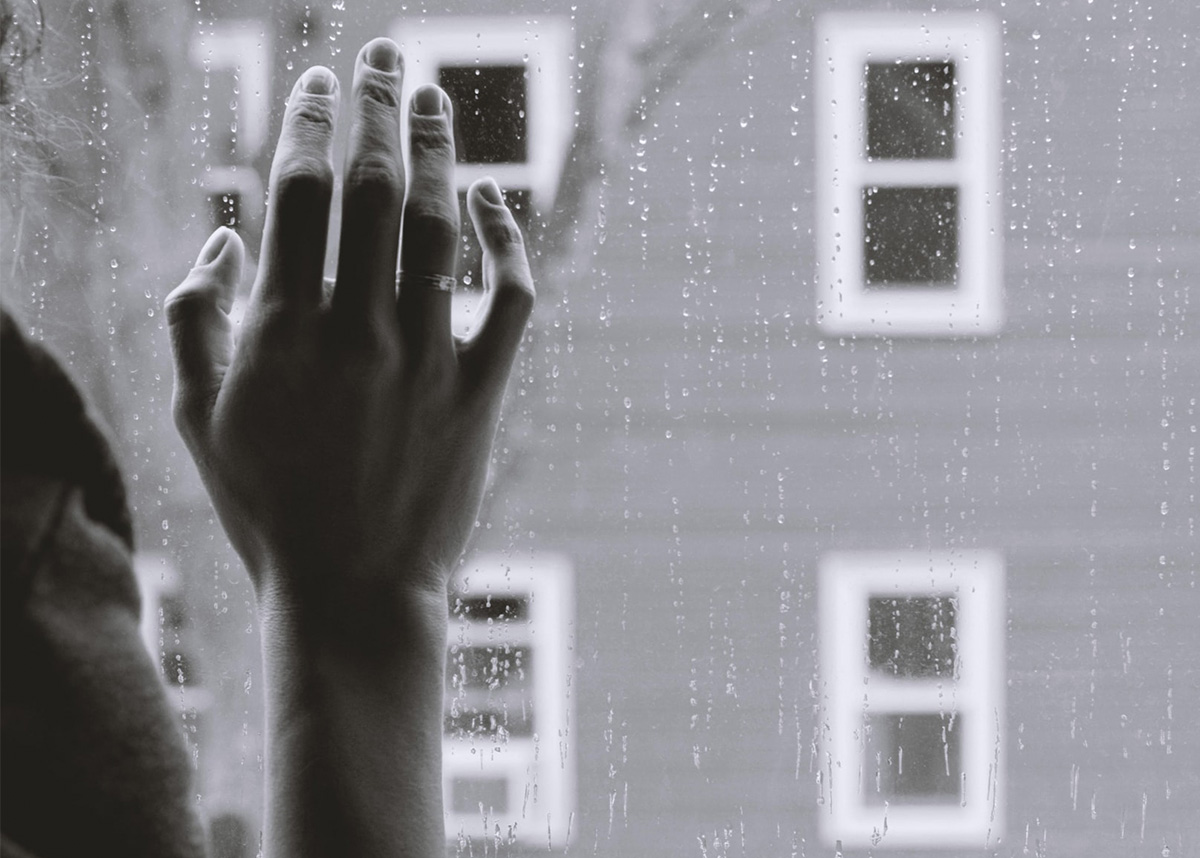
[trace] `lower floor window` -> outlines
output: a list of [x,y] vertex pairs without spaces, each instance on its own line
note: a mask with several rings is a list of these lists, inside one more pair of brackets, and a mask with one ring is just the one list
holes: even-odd
[[1004,703],[1004,627],[1003,561],[997,553],[985,551],[906,551],[830,552],[821,560],[819,606],[823,747],[821,828],[826,841],[850,847],[903,848],[983,847],[1003,832]]
[[559,556],[479,555],[463,566],[451,585],[445,694],[443,792],[450,837],[500,839],[535,846],[566,847],[575,810],[574,719],[569,682],[573,601],[571,566]]

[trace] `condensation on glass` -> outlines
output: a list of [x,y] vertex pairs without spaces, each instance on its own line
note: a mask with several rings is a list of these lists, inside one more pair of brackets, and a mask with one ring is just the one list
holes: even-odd
[[[550,3],[481,17],[477,4],[447,2],[415,13],[371,2],[262,10],[244,2],[190,5],[160,27],[180,116],[163,117],[132,104],[142,78],[166,80],[125,35],[105,42],[102,3],[54,71],[110,63],[76,120],[101,129],[63,156],[54,230],[39,230],[24,267],[4,269],[38,336],[66,335],[69,356],[112,421],[138,509],[143,630],[190,740],[216,855],[249,857],[257,844],[262,779],[261,686],[252,595],[170,427],[168,350],[160,305],[216,224],[233,225],[247,240],[252,278],[273,137],[291,81],[312,62],[331,64],[345,84],[359,44],[383,32],[403,43],[407,98],[420,83],[441,83],[456,105],[459,195],[483,174],[496,176],[535,249],[540,300],[496,452],[497,492],[480,518],[481,554],[467,558],[452,590],[445,693],[447,834],[461,854],[554,849],[723,855],[952,849],[1050,854],[1068,842],[1178,858],[1194,840],[1195,742],[1195,389],[1194,199],[1196,12],[1187,4],[981,4],[969,13],[895,2],[896,12],[819,7],[734,19],[633,2],[606,32],[592,7]],[[464,230],[455,329],[470,331],[481,284],[479,247]],[[64,3],[46,4],[53,35],[72,32]],[[577,121],[591,142],[568,155]],[[542,240],[556,226],[569,247]]]
[[818,583],[819,657],[824,692],[822,738],[826,766],[820,775],[825,812],[819,817],[825,839],[855,847],[878,846],[882,831],[896,848],[975,846],[993,841],[1003,829],[1006,749],[1004,674],[1005,587],[1003,556],[991,551],[921,551],[916,550],[832,551],[821,557]]

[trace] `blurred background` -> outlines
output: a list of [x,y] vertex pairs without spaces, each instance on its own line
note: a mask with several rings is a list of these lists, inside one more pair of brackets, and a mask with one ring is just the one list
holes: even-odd
[[[528,233],[540,299],[509,394],[480,526],[449,597],[445,788],[448,855],[556,853],[645,856],[1020,855],[1186,856],[1200,854],[1200,647],[1196,456],[1200,367],[1196,282],[1200,251],[1198,8],[1143,0],[810,2],[775,0],[323,2],[209,0],[49,0],[16,8],[45,14],[39,54],[23,69],[26,100],[6,106],[30,131],[4,140],[3,301],[66,361],[112,427],[136,512],[146,645],[158,656],[191,746],[199,802],[218,858],[258,853],[262,782],[261,676],[252,589],[220,529],[170,419],[171,370],[161,304],[217,224],[234,226],[254,253],[261,234],[270,156],[288,90],[309,64],[328,64],[347,86],[358,47],[377,34],[396,38],[406,54],[406,88],[437,81],[455,101],[462,190],[478,175],[495,175]],[[469,333],[481,288],[477,245],[464,235],[455,326]]]

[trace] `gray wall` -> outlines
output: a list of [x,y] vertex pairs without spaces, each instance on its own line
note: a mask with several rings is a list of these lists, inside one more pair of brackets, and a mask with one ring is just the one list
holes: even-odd
[[[601,195],[607,222],[600,244],[591,211],[579,224],[595,254],[575,275],[546,270],[536,328],[526,349],[502,472],[478,549],[538,548],[568,554],[576,568],[577,849],[605,855],[833,855],[816,837],[819,786],[816,567],[830,549],[991,548],[1004,553],[1007,569],[1007,829],[996,855],[1183,855],[1200,849],[1200,794],[1195,455],[1200,353],[1191,302],[1200,246],[1195,158],[1200,122],[1194,40],[1200,13],[1184,4],[1155,9],[1079,1],[1056,4],[942,3],[937,8],[988,9],[1003,21],[1005,327],[998,337],[974,340],[827,338],[816,327],[813,276],[814,176],[813,10],[772,9],[710,48],[651,113],[626,161],[610,164]],[[201,756],[206,769],[246,773],[219,800],[253,802],[254,753],[238,762],[220,735],[258,730],[241,671],[217,671],[221,694]],[[347,76],[355,47],[387,26],[389,11],[347,17],[338,35]],[[306,62],[326,59],[316,48],[276,61],[280,94]],[[235,567],[204,579],[245,602]],[[208,531],[200,526],[174,547],[193,564]],[[223,621],[226,641],[244,640],[245,607]],[[462,13],[509,11],[504,4],[462,4]],[[595,22],[584,17],[579,37],[594,52]],[[288,14],[279,9],[279,40],[290,45]],[[925,9],[923,5],[864,3],[858,8]],[[548,2],[521,10],[568,12]]]

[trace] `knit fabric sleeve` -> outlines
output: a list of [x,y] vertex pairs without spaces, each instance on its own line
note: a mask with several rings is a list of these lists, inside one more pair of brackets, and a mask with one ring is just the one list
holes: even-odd
[[104,432],[69,376],[45,349],[25,336],[8,313],[4,313],[0,365],[0,471],[0,550],[3,710],[0,726],[4,810],[0,843],[4,855],[49,857],[73,855],[200,856],[203,852],[202,834],[192,797],[191,773],[178,717],[173,717],[156,665],[142,644],[138,628],[140,602],[132,565],[132,528],[123,483]]

